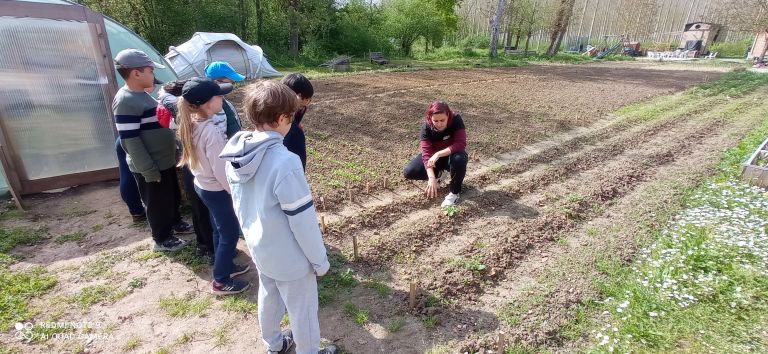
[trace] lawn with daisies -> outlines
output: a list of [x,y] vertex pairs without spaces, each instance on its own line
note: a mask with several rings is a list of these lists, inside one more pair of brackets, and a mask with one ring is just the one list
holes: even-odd
[[726,154],[720,166],[718,175],[710,179],[689,194],[682,210],[672,217],[663,229],[657,231],[652,244],[644,249],[632,265],[613,268],[610,280],[600,286],[604,298],[599,305],[604,320],[592,334],[592,350],[596,352],[710,352],[714,353],[761,352],[768,347],[768,264],[768,191],[738,181],[741,165],[768,135],[768,121]]

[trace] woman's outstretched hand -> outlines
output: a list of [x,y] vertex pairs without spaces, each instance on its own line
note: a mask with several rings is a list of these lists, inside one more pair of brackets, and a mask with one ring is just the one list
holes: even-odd
[[429,179],[425,192],[428,198],[433,198],[437,196],[439,188],[439,183],[437,179],[435,178],[431,178],[433,179]]

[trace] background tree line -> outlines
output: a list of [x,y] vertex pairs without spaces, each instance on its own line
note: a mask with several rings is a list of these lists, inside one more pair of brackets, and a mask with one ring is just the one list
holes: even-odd
[[345,54],[362,57],[373,51],[410,56],[416,51],[423,53],[443,47],[473,48],[508,47],[527,49],[535,43],[543,45],[548,54],[555,54],[562,49],[582,49],[585,44],[595,44],[599,41],[616,41],[622,35],[630,39],[674,43],[677,32],[685,21],[710,21],[726,24],[734,34],[731,39],[747,41],[753,32],[765,23],[765,0],[347,0],[79,0],[78,2],[117,20],[141,35],[162,52],[167,52],[168,46],[182,44],[197,31],[234,33],[247,42],[261,46],[275,64],[284,65],[299,57],[304,61],[323,61],[336,54]]

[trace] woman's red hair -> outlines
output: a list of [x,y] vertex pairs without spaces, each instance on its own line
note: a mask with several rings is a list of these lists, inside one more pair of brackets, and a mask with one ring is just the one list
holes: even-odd
[[453,112],[449,108],[448,104],[442,101],[433,101],[430,105],[426,111],[425,116],[427,120],[431,125],[432,121],[432,116],[436,114],[445,113],[448,117],[448,122],[452,121],[453,116]]

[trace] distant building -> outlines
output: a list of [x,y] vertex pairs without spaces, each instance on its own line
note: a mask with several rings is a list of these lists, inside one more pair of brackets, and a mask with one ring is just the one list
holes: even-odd
[[679,49],[685,50],[696,51],[697,56],[709,54],[708,48],[710,44],[717,41],[723,29],[721,25],[703,22],[693,22],[685,25],[680,44]]

